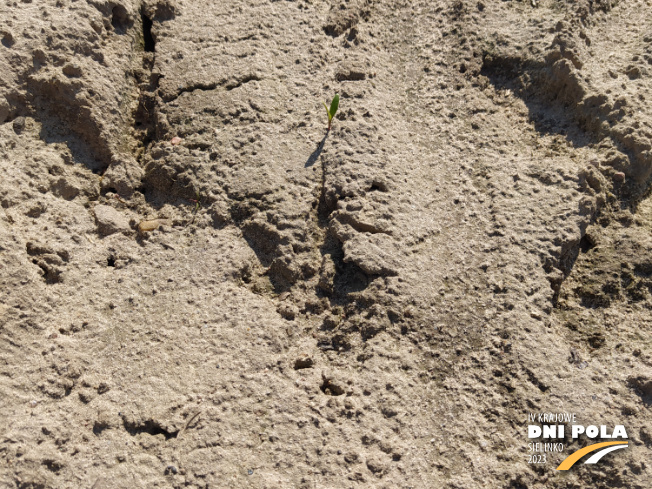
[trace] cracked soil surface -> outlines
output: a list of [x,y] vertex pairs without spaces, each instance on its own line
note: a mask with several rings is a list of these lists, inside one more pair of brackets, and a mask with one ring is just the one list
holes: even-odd
[[[650,409],[652,402],[652,13],[651,0],[413,0],[21,0],[0,3],[0,488],[204,488],[652,488]],[[548,453],[546,464],[528,464],[527,413],[576,413],[579,424],[625,425],[630,446],[595,465],[578,464],[566,473],[554,470],[568,453]],[[328,134],[323,103],[339,92],[340,109]]]

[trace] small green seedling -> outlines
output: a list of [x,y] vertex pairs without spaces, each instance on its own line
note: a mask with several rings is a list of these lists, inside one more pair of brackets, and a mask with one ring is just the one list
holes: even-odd
[[199,191],[196,191],[196,199],[188,199],[195,204],[195,208],[193,213],[196,214],[199,210],[201,206],[201,195]]
[[332,100],[330,108],[330,110],[324,102],[324,107],[326,108],[328,116],[328,126],[327,131],[330,131],[333,117],[334,117],[336,112],[337,112],[339,104],[339,94],[335,94],[335,95]]

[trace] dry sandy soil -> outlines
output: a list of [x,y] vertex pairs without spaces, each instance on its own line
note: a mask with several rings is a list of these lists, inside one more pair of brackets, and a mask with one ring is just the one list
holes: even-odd
[[[0,488],[577,488],[652,488],[652,348],[652,17],[650,0],[405,0],[2,0],[0,12]],[[528,413],[574,413],[580,425],[625,426],[630,444],[594,465],[579,463],[566,472],[554,470],[568,454],[597,440],[564,436],[564,453],[546,453],[546,463],[529,463]],[[340,109],[328,134],[323,103],[339,92]]]

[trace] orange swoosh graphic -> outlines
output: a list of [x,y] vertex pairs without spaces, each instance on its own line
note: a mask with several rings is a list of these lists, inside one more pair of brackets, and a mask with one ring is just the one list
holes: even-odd
[[570,455],[558,466],[556,470],[567,470],[571,468],[577,461],[585,455],[589,453],[600,449],[608,446],[619,445],[626,445],[629,443],[626,441],[616,441],[612,442],[604,442],[590,445],[579,450]]

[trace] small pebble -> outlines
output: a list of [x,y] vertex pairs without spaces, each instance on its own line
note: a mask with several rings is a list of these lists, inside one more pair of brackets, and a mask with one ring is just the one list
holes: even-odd
[[161,222],[160,220],[156,219],[152,220],[141,221],[138,226],[138,231],[142,234],[148,232],[150,232],[156,230],[160,226]]
[[625,174],[622,172],[617,172],[613,174],[612,178],[614,182],[625,182]]
[[175,136],[170,141],[171,144],[174,145],[178,145],[181,143],[182,139],[181,137]]
[[15,118],[12,125],[15,133],[17,134],[21,134],[25,128],[26,124],[26,120],[25,117],[20,116]]

